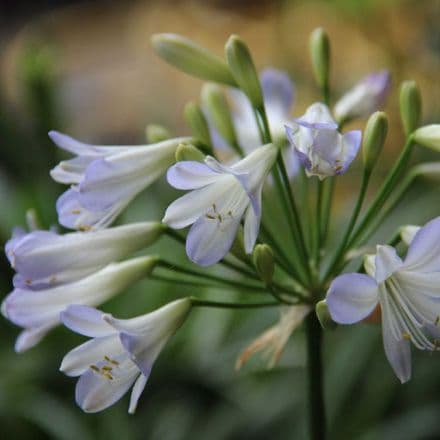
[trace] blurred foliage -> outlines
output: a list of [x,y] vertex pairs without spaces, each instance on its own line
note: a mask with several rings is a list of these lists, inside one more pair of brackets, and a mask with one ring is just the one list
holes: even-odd
[[[12,347],[18,330],[6,320],[1,320],[0,430],[2,438],[71,440],[106,439],[197,440],[212,439],[305,439],[305,382],[303,334],[301,330],[294,335],[279,366],[267,372],[262,361],[254,360],[237,374],[233,368],[236,356],[257,335],[278,319],[275,310],[233,312],[221,310],[196,310],[163,353],[156,364],[135,416],[127,415],[128,398],[96,416],[83,414],[74,403],[74,382],[57,371],[63,355],[83,339],[62,328],[57,329],[36,348],[17,356]],[[394,440],[434,439],[440,436],[438,418],[440,399],[439,357],[419,352],[413,353],[414,376],[408,384],[401,386],[388,365],[382,347],[380,328],[371,324],[340,328],[325,334],[326,396],[331,439]],[[0,97],[0,197],[2,209],[0,217],[0,240],[2,244],[7,240],[14,225],[24,225],[25,209],[35,207],[45,228],[56,223],[55,201],[62,188],[49,180],[48,172],[60,156],[45,135],[50,128],[62,129],[64,115],[59,109],[60,92],[56,73],[59,54],[51,44],[35,41],[22,52],[19,64],[19,79],[22,91],[20,107],[13,106],[5,97]],[[174,298],[187,295],[208,296],[231,301],[245,294],[219,290],[195,289],[146,280],[106,305],[104,309],[124,317],[152,309]],[[438,188],[427,182],[419,182],[377,235],[381,239],[390,235],[397,223],[421,223],[438,213]],[[137,199],[118,222],[161,218],[167,204],[177,193],[162,180]],[[343,13],[356,14],[371,13],[385,2],[378,1],[336,0],[332,6]],[[165,238],[150,251],[167,255],[177,262],[187,262],[182,250]],[[0,291],[5,295],[10,289],[11,269],[2,255],[0,262]],[[356,165],[338,186],[344,196],[354,187],[359,171]],[[339,199],[335,214],[343,224],[355,194]],[[136,133],[120,133],[121,138],[132,137],[143,143],[143,127],[139,126]],[[280,230],[276,207],[267,206],[276,231]],[[440,40],[438,30],[428,40],[438,53]],[[171,103],[165,101],[157,114],[166,114]],[[381,172],[385,172],[393,156],[388,153]],[[419,158],[430,159],[428,153],[418,152]],[[335,224],[333,240],[338,241]],[[309,80],[299,77],[298,84]],[[431,92],[422,88],[423,95]],[[427,114],[428,120],[436,115]]]

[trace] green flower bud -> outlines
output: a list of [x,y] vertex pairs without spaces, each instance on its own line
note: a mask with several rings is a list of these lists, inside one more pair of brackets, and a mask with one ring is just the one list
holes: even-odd
[[436,181],[440,181],[440,162],[438,161],[436,162],[428,162],[420,164],[414,167],[412,172],[414,176],[418,176],[432,180]]
[[401,86],[400,93],[400,110],[401,118],[404,129],[405,135],[409,135],[419,126],[421,117],[421,108],[422,104],[420,91],[416,81],[404,81]]
[[321,300],[316,304],[315,309],[316,315],[321,325],[324,330],[331,330],[337,327],[337,325],[332,319],[328,310],[328,308],[325,300]]
[[204,162],[205,155],[197,148],[193,145],[189,144],[180,144],[177,148],[175,153],[175,157],[177,162],[182,161],[191,161]]
[[184,111],[184,117],[191,129],[193,136],[204,144],[210,148],[212,148],[212,143],[207,121],[199,105],[192,102],[186,104]]
[[209,83],[203,86],[201,96],[203,104],[206,108],[212,118],[212,122],[215,127],[228,144],[235,148],[237,145],[237,139],[234,126],[231,118],[230,109],[223,92],[219,86],[215,84]]
[[263,98],[261,86],[257,72],[249,50],[245,43],[237,35],[232,35],[228,40],[225,46],[226,58],[233,76],[240,89],[248,96],[254,108],[259,109],[263,109]]
[[312,33],[310,39],[310,47],[311,57],[315,78],[319,86],[325,90],[328,90],[330,63],[330,45],[328,36],[323,28],[317,28]]
[[252,257],[254,265],[258,274],[263,281],[267,285],[271,285],[274,272],[274,255],[272,250],[270,246],[266,244],[259,244],[255,246]]
[[416,130],[413,135],[413,138],[415,142],[421,145],[432,149],[440,153],[440,124],[433,124],[431,125],[424,126]]
[[370,171],[374,168],[383,146],[386,138],[388,127],[388,120],[386,114],[383,112],[375,112],[369,117],[364,133],[362,151],[365,170]]
[[152,44],[154,49],[159,56],[167,62],[182,71],[186,73],[202,79],[223,83],[232,86],[237,86],[230,72],[226,63],[219,57],[208,50],[196,44],[190,40],[179,35],[170,33],[156,34],[152,36]]
[[171,132],[165,127],[161,125],[157,124],[150,124],[146,126],[145,132],[146,138],[148,143],[158,143],[172,138],[173,137]]

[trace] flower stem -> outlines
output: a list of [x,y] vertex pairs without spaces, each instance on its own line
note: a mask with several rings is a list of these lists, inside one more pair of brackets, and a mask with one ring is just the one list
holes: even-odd
[[191,297],[191,302],[192,306],[197,307],[225,308],[232,309],[255,308],[261,308],[278,306],[281,305],[277,302],[252,303],[239,303],[219,302],[207,300],[203,300],[196,298]]
[[307,345],[308,371],[308,399],[309,405],[308,410],[309,430],[310,440],[324,440],[326,435],[326,426],[323,387],[322,348],[322,329],[315,314],[311,312],[306,319]]

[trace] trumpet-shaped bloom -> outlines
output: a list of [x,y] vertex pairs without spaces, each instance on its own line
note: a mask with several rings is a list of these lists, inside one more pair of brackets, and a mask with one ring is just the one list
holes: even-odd
[[380,108],[384,102],[390,90],[391,81],[389,72],[384,70],[379,72],[368,75],[364,78],[345,94],[344,94],[336,104],[334,110],[334,114],[338,121],[345,121],[355,118],[368,116]]
[[149,275],[157,262],[157,257],[140,257],[120,263],[111,264],[97,272],[71,283],[34,291],[24,288],[15,288],[4,300],[1,307],[2,314],[11,321],[24,329],[17,339],[15,347],[17,352],[22,352],[34,346],[53,328],[59,324],[59,313],[71,304],[100,305],[128,287],[132,284]]
[[261,199],[263,185],[269,171],[276,159],[277,148],[270,144],[255,150],[244,159],[230,167],[224,166],[211,157],[207,157],[204,163],[189,161],[182,161],[170,168],[167,175],[168,181],[175,188],[192,191],[172,203],[166,211],[163,222],[176,229],[180,229],[193,224],[187,236],[186,249],[187,254],[192,261],[203,266],[211,265],[221,260],[229,250],[237,233],[242,218],[244,215],[244,235],[245,249],[247,253],[251,253],[257,237],[261,218]]
[[172,302],[153,312],[127,320],[115,319],[112,315],[103,313],[93,308],[74,304],[61,313],[61,320],[70,330],[94,338],[72,350],[64,357],[60,370],[70,376],[80,376],[76,388],[76,401],[85,412],[98,412],[114,404],[133,386],[128,413],[134,413],[139,398],[146,384],[154,362],[167,342],[184,322],[191,308],[191,302],[189,297]]
[[331,115],[327,106],[321,103],[314,103],[307,110],[305,114],[291,123],[292,127],[286,126],[286,134],[299,160],[304,167],[308,176],[317,175],[322,181],[325,177],[343,174],[356,156],[361,143],[361,132],[358,130],[350,131],[344,134],[340,134],[337,129],[337,125]]
[[77,155],[75,158],[62,162],[51,171],[51,176],[57,181],[61,183],[73,184],[72,188],[67,191],[58,199],[57,208],[60,223],[67,228],[83,230],[98,229],[108,226],[132,200],[135,196],[160,177],[174,161],[175,151],[179,143],[186,141],[190,138],[177,138],[150,145],[132,146],[96,146],[82,143],[70,137],[57,132],[50,132],[50,137],[59,147]]
[[326,301],[333,320],[342,324],[349,324],[357,322],[369,316],[379,303],[381,307],[383,340],[386,356],[397,376],[403,383],[410,379],[411,373],[410,343],[420,350],[437,350],[440,332],[440,216],[427,224],[418,231],[411,242],[403,262],[391,246],[378,246],[375,257],[367,259],[365,266],[368,275],[352,273],[339,276],[332,283],[328,292]]
[[76,232],[60,235],[54,232],[38,230],[26,234],[24,231],[15,232],[6,245],[6,253],[13,267],[17,273],[14,278],[14,284],[16,288],[36,290],[46,289],[78,280],[101,269],[110,263],[118,260],[151,244],[159,237],[164,228],[160,223],[152,222],[131,224],[94,232],[93,234],[85,232]]

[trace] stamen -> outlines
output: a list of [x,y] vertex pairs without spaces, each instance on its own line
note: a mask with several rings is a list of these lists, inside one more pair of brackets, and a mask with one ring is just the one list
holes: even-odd
[[402,338],[408,341],[411,341],[411,336],[408,332],[404,332],[403,334],[402,332]]
[[98,373],[100,373],[100,369],[95,365],[94,366],[93,364],[89,366],[92,370]]

